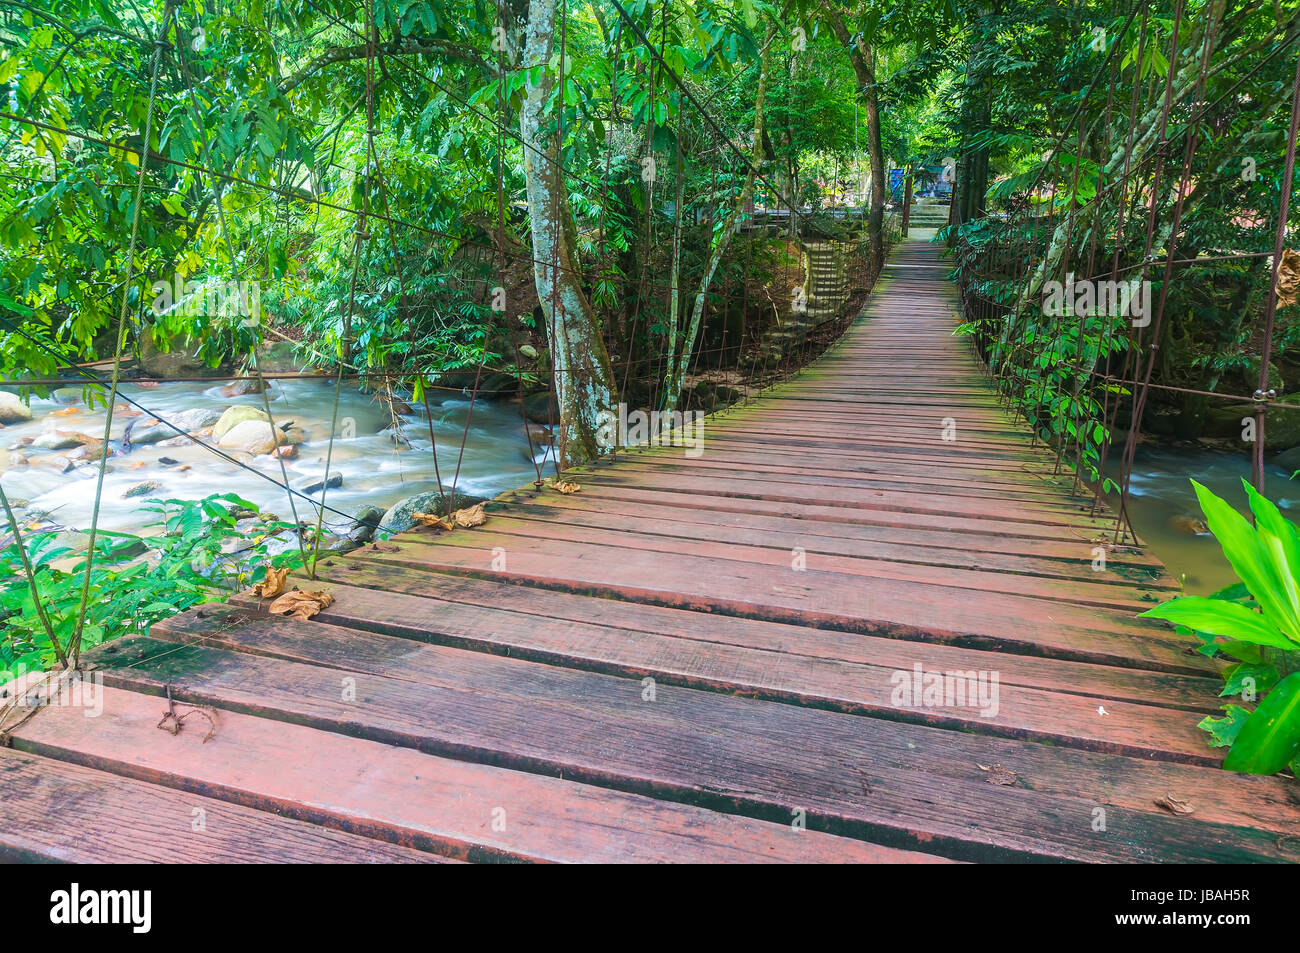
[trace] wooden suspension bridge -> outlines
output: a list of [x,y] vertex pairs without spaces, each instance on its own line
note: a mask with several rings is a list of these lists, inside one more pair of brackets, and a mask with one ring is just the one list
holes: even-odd
[[[707,419],[703,455],[664,446],[567,474],[582,492],[520,490],[490,503],[486,525],[445,535],[421,529],[322,563],[316,584],[336,600],[308,622],[269,616],[253,594],[170,618],[146,636],[106,644],[91,654],[104,683],[102,715],[50,704],[13,729],[1,757],[0,852],[9,857],[82,861],[985,861],[1293,861],[1300,858],[1300,795],[1290,781],[1224,773],[1195,723],[1213,710],[1220,681],[1190,640],[1134,616],[1178,588],[1155,558],[1135,547],[1112,547],[1100,572],[1094,556],[1109,527],[999,402],[966,343],[952,334],[957,306],[932,245],[914,239],[898,249],[859,320],[822,359],[757,400]],[[972,693],[912,692],[917,685],[956,684]]]

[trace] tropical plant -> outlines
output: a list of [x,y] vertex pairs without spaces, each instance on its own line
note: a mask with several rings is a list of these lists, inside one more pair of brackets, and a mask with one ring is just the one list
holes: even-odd
[[[249,534],[237,525],[242,511],[256,512],[256,506],[230,492],[197,500],[151,500],[161,535],[142,537],[124,533],[99,532],[91,575],[86,621],[82,633],[82,648],[146,630],[154,623],[200,603],[218,601],[251,584],[259,566],[300,567],[301,551],[294,545],[279,553],[284,534],[296,532],[296,525],[272,519],[264,520]],[[84,560],[68,564],[76,555],[62,534],[46,532],[23,539],[42,606],[36,606],[17,543],[0,550],[0,684],[16,673],[52,667],[57,653],[46,624],[47,620],[59,645],[68,646],[79,611],[85,567]]]
[[1241,583],[1208,597],[1182,596],[1140,614],[1144,617],[1164,619],[1195,631],[1202,637],[1206,654],[1222,652],[1236,660],[1225,672],[1224,696],[1239,694],[1248,702],[1267,691],[1253,712],[1237,704],[1225,705],[1226,718],[1206,718],[1200,726],[1211,733],[1213,746],[1231,746],[1223,767],[1248,773],[1275,774],[1289,764],[1294,772],[1300,765],[1300,671],[1290,671],[1300,659],[1300,535],[1295,524],[1283,517],[1277,507],[1243,480],[1255,522],[1254,526],[1225,501],[1194,480],[1192,482],[1207,523]]

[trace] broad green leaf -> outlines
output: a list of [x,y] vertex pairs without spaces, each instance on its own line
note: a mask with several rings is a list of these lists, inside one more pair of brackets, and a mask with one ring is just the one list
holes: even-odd
[[1285,633],[1300,642],[1300,592],[1297,587],[1297,575],[1300,571],[1300,543],[1297,539],[1295,526],[1282,516],[1276,505],[1259,494],[1249,482],[1243,479],[1242,483],[1247,493],[1251,509],[1255,516],[1257,537],[1261,548],[1269,557],[1288,610],[1286,617],[1272,619]]
[[1300,753],[1300,671],[1286,677],[1261,702],[1241,729],[1224,763],[1224,769],[1255,774],[1276,774]]
[[1187,596],[1175,599],[1141,613],[1139,617],[1162,619],[1187,626],[1201,632],[1255,644],[1292,650],[1296,646],[1262,615],[1236,603],[1195,596]]
[[1219,697],[1242,696],[1245,701],[1252,702],[1275,686],[1280,678],[1275,666],[1267,663],[1239,663],[1230,667],[1224,671],[1225,685]]
[[[1290,601],[1280,580],[1257,536],[1255,529],[1232,507],[1196,481],[1192,481],[1208,526],[1219,543],[1226,558],[1275,628],[1280,628],[1292,615]],[[1278,646],[1291,649],[1293,644]]]

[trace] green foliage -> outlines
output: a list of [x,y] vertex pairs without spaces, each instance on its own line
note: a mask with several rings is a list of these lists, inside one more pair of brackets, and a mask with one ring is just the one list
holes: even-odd
[[[98,533],[90,583],[90,594],[81,644],[84,648],[122,636],[146,631],[151,624],[200,603],[218,601],[252,584],[255,572],[263,565],[300,567],[302,558],[296,545],[272,556],[276,535],[297,532],[292,524],[266,521],[251,536],[239,530],[235,513],[257,507],[231,492],[195,500],[152,500],[159,535],[136,536],[123,533]],[[37,611],[15,542],[0,552],[0,682],[6,670],[48,668],[55,662],[56,654]],[[24,539],[42,603],[60,645],[66,647],[74,630],[80,604],[85,565],[55,533],[40,533]]]
[[1300,751],[1300,671],[1281,678],[1277,666],[1260,658],[1259,651],[1281,650],[1284,658],[1300,651],[1300,536],[1295,525],[1281,515],[1276,506],[1243,480],[1255,522],[1254,526],[1224,500],[1193,480],[1205,519],[1242,585],[1209,598],[1182,596],[1142,613],[1141,617],[1163,619],[1195,630],[1209,643],[1243,660],[1226,669],[1223,696],[1240,695],[1249,702],[1263,696],[1254,712],[1234,704],[1224,706],[1227,718],[1206,718],[1199,726],[1211,733],[1214,746],[1231,746],[1224,768],[1251,773],[1274,774],[1293,762]]

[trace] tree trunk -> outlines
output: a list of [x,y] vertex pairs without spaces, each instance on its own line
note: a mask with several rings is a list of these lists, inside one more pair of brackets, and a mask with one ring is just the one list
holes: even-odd
[[842,13],[831,4],[824,5],[827,20],[839,43],[848,50],[858,86],[859,98],[866,115],[871,188],[868,234],[872,269],[878,274],[883,267],[885,254],[884,246],[883,225],[886,190],[884,159],[876,84],[874,51],[866,42],[862,34],[850,35]]
[[707,294],[716,272],[753,194],[756,171],[763,160],[763,114],[769,71],[769,52],[772,36],[768,35],[761,54],[759,79],[755,99],[754,139],[744,186],[721,229],[715,231],[705,272],[695,297],[689,324],[682,337],[680,351],[669,352],[662,405],[666,409],[675,409],[679,403],[684,378],[691,361],[695,342],[700,330]]
[[[584,291],[576,247],[576,228],[560,163],[561,141],[544,109],[556,81],[548,70],[537,85],[528,85],[520,114],[520,133],[525,144],[524,161],[536,289],[546,323],[561,427],[559,446],[561,462],[566,465],[596,457],[603,449],[598,438],[603,414],[613,410],[613,374],[600,323]],[[517,36],[523,39],[512,46],[514,65],[530,67],[550,62],[556,31],[557,0],[513,0]]]

